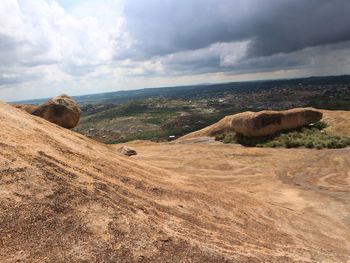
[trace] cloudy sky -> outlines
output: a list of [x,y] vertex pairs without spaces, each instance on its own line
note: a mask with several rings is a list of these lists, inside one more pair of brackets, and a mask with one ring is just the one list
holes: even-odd
[[275,78],[287,78],[317,75],[350,74],[350,0],[128,0],[0,0],[0,100],[17,100],[55,96],[62,93],[74,95],[140,88],[151,87]]

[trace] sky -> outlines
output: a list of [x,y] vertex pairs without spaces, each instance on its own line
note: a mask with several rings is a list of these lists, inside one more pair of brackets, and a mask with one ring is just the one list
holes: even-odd
[[78,95],[140,88],[268,79],[350,74],[350,0],[165,0],[0,0],[0,100],[11,101],[51,97],[64,93],[71,95]]

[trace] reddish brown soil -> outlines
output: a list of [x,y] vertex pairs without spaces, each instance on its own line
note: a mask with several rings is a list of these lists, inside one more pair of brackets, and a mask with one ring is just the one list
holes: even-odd
[[179,142],[158,144],[147,142],[135,142],[128,144],[138,151],[138,155],[131,157],[122,156],[115,150],[121,146],[106,146],[0,102],[0,262],[347,262],[350,258],[350,149],[332,150],[281,149],[261,149],[221,144],[205,138]]

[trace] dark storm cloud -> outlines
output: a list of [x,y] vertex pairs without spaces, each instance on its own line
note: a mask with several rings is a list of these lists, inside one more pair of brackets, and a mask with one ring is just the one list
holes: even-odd
[[126,55],[142,58],[169,54],[187,50],[194,50],[207,47],[214,43],[250,40],[250,46],[246,54],[248,58],[264,56],[268,56],[282,52],[287,53],[309,47],[335,43],[350,40],[350,0],[294,0],[290,1],[276,0],[190,0],[179,0],[175,1],[167,0],[128,0],[125,4],[125,15],[127,22],[127,30],[135,42]]
[[263,20],[256,24],[256,29],[252,44],[249,51],[249,56],[264,56],[282,52],[287,53],[299,50],[308,47],[317,46],[350,40],[350,1],[346,0],[310,0],[306,1],[296,0],[294,1],[283,1],[284,4],[275,3],[275,8],[271,5],[270,16],[265,17]]
[[[249,33],[244,31],[238,26],[230,26],[237,25],[246,16],[242,13],[233,15],[234,11],[232,2],[225,0],[221,1],[195,0],[191,1],[179,0],[180,1],[158,0],[143,1],[137,0],[126,1],[125,14],[127,21],[127,30],[136,42],[132,47],[137,55],[149,56],[169,54],[185,50],[193,50],[202,48],[218,42],[228,42],[232,40],[232,35],[236,39],[243,39],[248,37]],[[242,1],[238,1],[236,5],[242,5]]]
[[293,53],[289,54],[278,54],[265,57],[254,58],[240,61],[240,63],[236,63],[232,65],[223,66],[217,55],[205,54],[202,57],[195,60],[191,59],[163,59],[162,62],[165,68],[167,68],[166,75],[184,75],[199,74],[223,72],[248,73],[252,73],[285,69],[295,68],[310,64],[310,56],[309,52]]
[[325,74],[324,67],[328,67],[333,68],[331,74],[336,74],[337,71],[344,72],[344,68],[348,68],[350,53],[350,41],[327,45],[315,47],[311,47],[288,53],[279,53],[269,56],[242,59],[237,63],[223,64],[215,48],[197,50],[178,53],[175,55],[169,55],[161,58],[160,60],[165,69],[164,75],[186,75],[224,72],[237,74],[246,73],[271,72],[281,70],[288,70],[292,69],[307,70],[313,69],[313,74]]

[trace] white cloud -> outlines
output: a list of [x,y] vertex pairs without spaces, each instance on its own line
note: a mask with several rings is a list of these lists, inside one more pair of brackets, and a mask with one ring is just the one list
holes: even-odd
[[[98,67],[110,63],[114,52],[114,38],[116,31],[114,23],[102,23],[107,21],[104,17],[101,21],[98,17],[88,16],[81,17],[72,15],[65,10],[55,1],[33,0],[8,0],[0,2],[0,58],[1,62],[0,69],[0,85],[16,84],[37,81],[40,77],[42,84],[46,81],[64,82],[91,73]],[[114,17],[117,24],[118,17]]]
[[[327,0],[313,1],[296,0],[291,2],[272,0],[262,3],[258,0],[219,1],[215,0],[74,0],[5,0],[0,2],[0,99],[12,100],[54,96],[60,93],[66,93],[74,95],[143,87],[191,84],[198,82],[214,82],[275,77],[286,77],[310,75],[339,74],[349,72],[349,41],[349,31],[347,26],[349,3],[343,0],[335,0],[332,6]],[[311,19],[305,29],[297,30],[306,18],[305,11]],[[291,13],[297,15],[298,19],[288,19],[283,18]],[[331,15],[339,10],[339,16]],[[322,26],[318,27],[320,17]],[[325,22],[328,15],[331,19]]]

